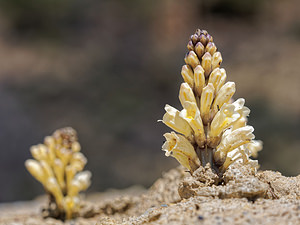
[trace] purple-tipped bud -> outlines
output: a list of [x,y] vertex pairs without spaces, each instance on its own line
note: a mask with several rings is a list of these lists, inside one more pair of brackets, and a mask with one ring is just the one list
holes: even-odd
[[206,36],[209,42],[213,42],[213,37],[209,34],[206,35]]
[[215,42],[208,42],[208,44],[206,46],[205,51],[210,53],[212,55],[216,52],[217,48],[214,43]]
[[195,51],[199,58],[201,58],[203,55],[205,51],[205,48],[201,42],[198,42],[195,47]]
[[209,75],[212,69],[211,65],[212,67],[211,61],[212,63],[212,57],[209,52],[207,52],[203,55],[202,60],[202,66],[205,72],[204,73],[205,77],[207,78]]
[[208,32],[206,30],[202,30],[202,35],[203,33],[206,37],[208,34]]
[[200,42],[205,46],[207,45],[208,41],[207,37],[205,36],[207,35],[201,34],[199,37]]
[[196,29],[195,34],[197,34],[199,37],[202,32],[201,29]]
[[194,45],[199,41],[199,38],[197,34],[195,34],[191,36],[191,40]]
[[192,67],[193,69],[198,65],[200,65],[200,63],[199,59],[194,51],[190,51],[187,55],[185,59],[186,63]]
[[189,41],[187,45],[188,50],[190,51],[194,51],[194,46],[192,41]]

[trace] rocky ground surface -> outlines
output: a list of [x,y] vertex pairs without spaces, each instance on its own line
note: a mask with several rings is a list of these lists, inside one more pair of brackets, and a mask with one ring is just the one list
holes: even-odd
[[[74,220],[65,222],[65,224],[95,224],[100,225],[129,224],[220,224],[300,224],[300,174],[296,177],[284,177],[279,172],[269,171],[260,171],[256,173],[247,167],[236,166],[230,169],[224,174],[221,180],[216,177],[209,167],[201,168],[194,172],[193,176],[180,167],[171,170],[158,179],[148,191],[140,187],[134,187],[124,190],[113,190],[102,193],[96,193],[88,196],[81,210],[81,217]],[[46,204],[47,198],[41,197],[30,202],[20,202],[0,204],[0,224],[9,224],[13,225],[26,224],[30,225],[41,224],[64,224],[64,222],[49,218],[42,218],[41,208]]]

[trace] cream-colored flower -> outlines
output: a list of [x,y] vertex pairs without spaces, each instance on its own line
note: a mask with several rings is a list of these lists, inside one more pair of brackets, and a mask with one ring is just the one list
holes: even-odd
[[204,86],[205,86],[205,81],[204,68],[203,70],[202,66],[198,65],[194,70],[194,74],[195,92],[199,95],[197,96],[201,96],[202,91]]
[[208,76],[210,73],[212,69],[212,57],[210,53],[208,52],[206,52],[202,57],[202,61],[201,65],[203,68],[205,72],[204,73],[205,77],[209,77]]
[[191,88],[195,87],[194,86],[194,75],[193,71],[189,65],[185,65],[182,67],[181,74],[185,82],[188,83]]
[[263,145],[262,141],[258,140],[252,140],[252,141],[245,145],[246,150],[247,148],[247,154],[248,152],[249,156],[251,156],[255,158],[258,156],[258,152],[262,150],[263,149]]
[[221,167],[221,171],[224,171],[231,166],[236,163],[248,164],[255,170],[257,170],[259,167],[258,161],[257,160],[253,160],[249,158],[249,154],[247,152],[244,147],[245,145],[237,148],[228,153],[225,161]]
[[46,181],[47,177],[46,177],[44,172],[39,162],[35,160],[30,159],[25,161],[25,166],[27,170],[31,173],[31,175],[41,183],[44,185],[46,184]]
[[200,42],[199,42],[195,45],[194,49],[195,47],[195,51],[197,54],[198,58],[201,58],[203,55],[205,51],[205,49],[204,45]]
[[58,183],[59,184],[61,189],[64,190],[65,190],[66,186],[65,182],[64,178],[65,180],[65,170],[64,172],[65,168],[64,165],[61,160],[57,158],[57,159],[54,160],[53,170]]
[[233,131],[230,129],[226,130],[222,136],[222,139],[219,145],[216,147],[216,151],[214,155],[216,161],[219,162],[224,162],[227,156],[227,153],[239,147],[244,144],[249,143],[255,137],[253,133],[254,129],[252,126],[246,126],[237,129]]
[[194,137],[196,142],[200,147],[204,147],[204,144],[206,140],[204,129],[202,121],[200,114],[200,111],[197,106],[196,103],[187,101],[183,103],[183,105],[184,109],[180,112],[180,116],[186,120],[194,131]]
[[241,116],[236,107],[234,104],[224,104],[221,108],[217,113],[213,119],[210,126],[209,137],[211,139],[210,143],[211,143],[213,147],[215,147],[216,141],[215,139],[213,142],[213,139],[220,137],[220,136],[224,130],[228,128],[232,123],[239,119],[240,115]]
[[[57,214],[66,217],[66,219],[71,219],[78,209],[79,199],[77,195],[81,191],[87,189],[90,184],[91,173],[88,171],[81,172],[88,161],[80,151],[81,147],[77,140],[76,131],[71,128],[64,128],[54,132],[54,134],[45,138],[44,144],[41,144],[31,147],[31,153],[35,160],[30,159],[25,161],[25,165],[27,169],[37,180],[41,182],[48,193],[52,196],[51,200],[55,200]],[[52,208],[51,211],[55,209]]]
[[49,177],[46,182],[45,187],[55,198],[57,206],[61,209],[62,207],[63,209],[63,201],[64,197],[63,196],[62,191],[57,181],[54,177]]
[[222,57],[220,52],[215,52],[212,57],[212,69],[218,68],[222,62]]
[[201,95],[200,104],[200,110],[202,119],[204,124],[207,125],[210,119],[210,108],[212,104],[214,97],[214,90],[215,92],[213,85],[210,83],[208,83],[206,87],[204,87]]
[[181,164],[192,172],[198,168],[200,164],[196,153],[192,144],[183,136],[174,132],[170,132],[172,133],[168,133],[164,134],[165,139],[166,137],[166,142],[163,144],[162,149],[165,153],[166,156],[171,156],[177,159],[180,164]]
[[183,104],[188,101],[189,102],[196,103],[196,101],[192,88],[186,83],[182,83],[180,87],[179,95],[179,99],[181,103],[181,105],[185,105]]
[[213,70],[209,77],[208,83],[212,83],[214,87],[215,91],[214,95],[215,94],[216,95],[220,89],[224,84],[226,79],[226,73],[224,69],[223,70],[218,68],[217,68]]
[[194,51],[190,51],[186,57],[186,63],[192,67],[193,68],[194,68],[198,65],[200,65],[200,62],[195,52]]
[[223,85],[217,93],[212,106],[211,114],[214,116],[218,110],[222,107],[224,103],[228,103],[231,98],[235,92],[235,83],[233,82],[227,82],[227,83]]
[[180,115],[180,112],[176,109],[173,107],[169,105],[166,105],[165,107],[166,113],[164,114],[162,122],[171,128],[175,131],[182,134],[186,136],[187,138],[192,139],[192,133],[193,133],[192,129],[188,123],[188,122],[183,119]]
[[215,53],[217,49],[216,45],[212,42],[210,42],[206,45],[205,50],[205,51],[210,53],[210,55],[214,55],[214,53]]

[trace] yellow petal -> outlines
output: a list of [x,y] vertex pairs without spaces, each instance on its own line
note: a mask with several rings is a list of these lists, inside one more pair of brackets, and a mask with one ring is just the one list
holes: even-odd
[[209,52],[207,52],[202,56],[202,60],[201,65],[203,68],[205,72],[204,73],[205,77],[209,77],[208,76],[212,70],[212,57]]
[[228,82],[222,86],[218,92],[216,96],[212,106],[212,110],[211,113],[213,117],[217,111],[222,107],[224,103],[228,103],[231,97],[234,95],[235,91],[235,83],[233,82]]
[[220,52],[215,52],[212,57],[212,61],[211,63],[212,69],[214,69],[220,66],[222,62],[222,57]]
[[221,76],[219,84],[216,86],[216,93],[218,93],[220,89],[224,84],[226,80],[227,77],[226,72],[224,68],[220,68]]
[[39,160],[37,161],[44,160],[48,160],[47,148],[44,145],[40,144],[39,145],[35,145],[30,147],[30,151],[34,159]]
[[184,135],[190,139],[192,138],[192,129],[188,123],[182,118],[180,116],[180,112],[176,109],[173,107],[169,105],[166,105],[165,107],[166,113],[164,114],[162,122],[171,128],[175,131],[180,133]]
[[65,148],[61,148],[59,145],[59,147],[55,149],[55,152],[58,157],[62,162],[65,165],[67,165],[69,162],[71,158],[72,154],[73,153],[69,150]]
[[202,121],[200,114],[200,111],[195,103],[189,102],[188,101],[184,103],[184,108],[180,113],[181,117],[185,119],[193,129],[194,133],[195,140],[199,147],[204,147],[204,144],[206,139],[204,131],[204,129]]
[[210,83],[208,83],[206,87],[204,87],[201,95],[200,104],[200,109],[201,115],[203,122],[205,125],[208,124],[208,123],[210,119],[210,109],[214,96],[214,88],[212,84]]
[[87,161],[86,157],[81,153],[79,152],[77,152],[73,154],[71,160],[70,159],[70,164],[77,164],[78,166],[78,171],[81,171],[84,167],[86,165]]
[[47,179],[46,186],[47,190],[54,196],[57,204],[59,208],[62,208],[63,206],[63,195],[59,185],[57,182],[57,181],[54,177],[50,177],[52,178]]
[[41,160],[40,163],[41,166],[43,171],[44,171],[44,173],[47,178],[54,177],[54,174],[52,169],[48,162],[44,160]]
[[91,172],[89,171],[84,171],[75,175],[74,179],[71,181],[70,186],[68,190],[68,195],[70,196],[74,196],[78,195],[79,192],[85,190],[90,186],[91,182]]
[[198,96],[201,96],[202,91],[204,86],[205,86],[205,81],[204,70],[201,65],[198,65],[194,70],[194,76],[195,90]]
[[192,67],[193,68],[194,68],[198,65],[200,65],[200,62],[195,52],[193,51],[189,51],[188,55],[186,57],[186,63]]
[[194,86],[194,74],[190,66],[186,65],[185,65],[182,67],[181,74],[185,82],[188,83],[191,88],[195,87]]
[[216,52],[217,48],[214,42],[208,42],[206,46],[205,51],[210,53],[210,55],[212,55]]
[[199,167],[200,163],[194,148],[190,142],[183,136],[174,132],[170,132],[172,133],[168,133],[164,134],[165,139],[166,137],[166,141],[164,144],[162,148],[162,150],[166,152],[166,156],[170,156],[170,155],[177,159],[177,161],[192,172],[196,170]]
[[223,86],[226,79],[226,73],[224,69],[223,70],[218,68],[214,69],[211,73],[209,77],[208,83],[212,83],[215,89],[215,96],[218,93],[219,89]]
[[216,143],[217,145],[218,143],[219,137],[225,129],[226,129],[234,122],[239,119],[240,115],[235,109],[236,109],[235,105],[231,104],[224,104],[221,109],[217,113],[213,119],[210,126],[209,135],[209,139],[210,147],[214,148]]
[[64,172],[64,166],[60,159],[59,160],[58,158],[54,160],[54,164],[53,169],[58,183],[61,189],[63,190],[67,187],[65,187],[64,174],[65,170]]
[[44,185],[46,184],[46,177],[44,172],[39,162],[35,160],[31,159],[29,159],[25,161],[25,166],[28,171],[29,171],[32,176]]
[[185,102],[187,101],[196,103],[196,101],[193,91],[190,86],[186,83],[182,83],[180,87],[179,95],[179,99],[181,103],[182,107],[184,103]]
[[74,177],[77,172],[77,170],[74,166],[70,165],[68,165],[65,170],[66,180],[67,188],[68,190],[71,185],[71,181],[72,181]]
[[247,126],[245,127],[239,128],[233,131],[230,129],[224,133],[221,141],[219,145],[217,146],[216,151],[214,156],[217,161],[225,161],[225,159],[227,155],[227,153],[236,148],[237,148],[242,145],[251,141],[254,137],[253,133],[254,129],[252,126]]
[[79,152],[81,150],[81,146],[80,146],[79,142],[75,141],[74,143],[73,141],[71,148],[73,152]]
[[201,42],[198,42],[195,46],[195,51],[199,58],[201,58],[203,55],[205,51],[205,48]]
[[263,148],[263,142],[259,140],[252,140],[251,142],[246,145],[246,149],[247,148],[249,152],[249,156],[251,156],[255,158],[257,157],[259,150],[260,152]]

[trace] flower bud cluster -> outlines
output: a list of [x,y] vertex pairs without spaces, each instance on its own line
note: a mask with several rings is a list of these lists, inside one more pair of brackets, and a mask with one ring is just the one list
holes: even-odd
[[223,172],[231,165],[236,162],[241,162],[245,164],[250,164],[255,169],[259,167],[257,161],[249,158],[251,156],[256,157],[258,151],[262,150],[262,142],[254,140],[253,127],[247,125],[247,117],[251,111],[244,105],[245,101],[242,97],[233,102],[232,97],[235,92],[235,82],[226,82],[227,75],[224,68],[220,68],[222,61],[222,57],[215,44],[211,35],[204,30],[197,29],[195,34],[191,35],[190,40],[187,45],[188,51],[184,60],[186,64],[182,68],[181,72],[184,82],[180,85],[179,99],[183,109],[180,111],[169,105],[165,106],[166,113],[161,121],[178,133],[173,132],[164,134],[166,141],[162,147],[168,157],[170,155],[177,159],[180,163],[192,172],[201,165],[204,166],[208,163],[218,172]]
[[43,185],[47,193],[51,195],[50,199],[54,199],[59,216],[68,219],[72,218],[78,210],[80,205],[79,196],[78,197],[79,192],[87,189],[90,185],[90,181],[91,175],[90,171],[82,171],[87,161],[86,157],[80,152],[81,148],[77,138],[76,132],[72,127],[67,127],[55,131],[52,136],[45,137],[43,144],[39,144],[31,147],[30,150],[34,159],[30,159],[26,160],[25,165],[27,169],[35,179],[36,178]]

